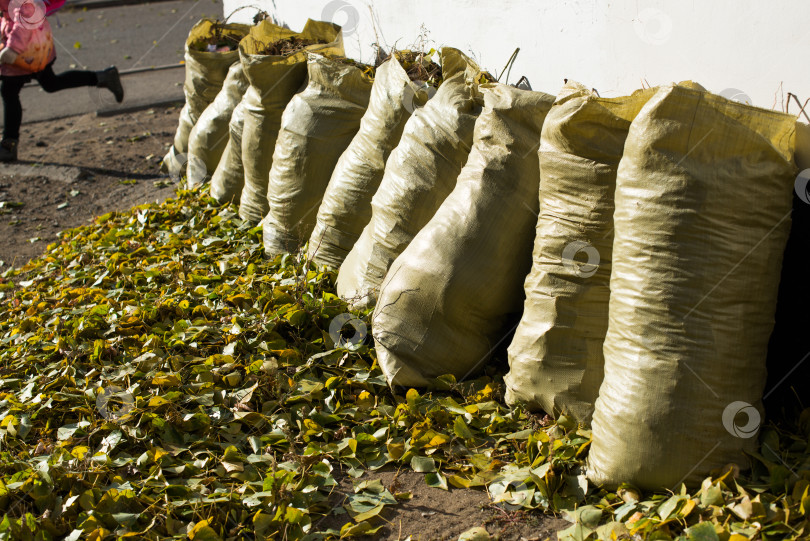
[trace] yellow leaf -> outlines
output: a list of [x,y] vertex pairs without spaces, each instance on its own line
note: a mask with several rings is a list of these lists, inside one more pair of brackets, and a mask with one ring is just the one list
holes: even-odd
[[810,491],[810,486],[805,489],[801,499],[800,507],[800,511],[803,515],[807,515],[810,510],[810,494],[807,493]]
[[171,403],[170,402],[160,396],[154,396],[149,400],[148,405],[150,407],[158,407],[167,404]]
[[404,452],[404,443],[387,443],[387,449],[389,454],[393,460],[399,460],[403,456]]
[[167,386],[176,387],[180,385],[180,380],[178,376],[174,374],[170,374],[166,375],[162,375],[156,376],[152,379],[152,384],[160,386]]
[[375,403],[374,397],[368,391],[364,391],[359,394],[357,399],[356,404],[361,407],[373,407]]
[[446,443],[451,439],[443,434],[436,434],[425,447],[437,447]]
[[89,541],[101,541],[111,533],[104,528],[99,528],[89,533],[86,539]]
[[495,391],[493,387],[488,383],[484,388],[475,395],[475,401],[483,401],[491,399]]
[[447,477],[448,482],[452,485],[458,488],[470,488],[471,484],[469,479],[454,474]]
[[221,541],[221,539],[217,533],[209,526],[209,520],[203,520],[194,525],[194,526],[188,533],[189,539],[193,541]]
[[682,517],[688,516],[695,508],[698,503],[694,500],[690,499],[685,502],[683,507],[679,512]]

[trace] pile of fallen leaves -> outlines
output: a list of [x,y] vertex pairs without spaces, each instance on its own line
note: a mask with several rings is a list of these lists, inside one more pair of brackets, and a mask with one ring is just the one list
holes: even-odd
[[396,51],[390,56],[395,56],[399,61],[411,80],[423,82],[435,88],[439,87],[443,81],[441,67],[431,59],[437,52],[434,48],[426,52],[405,50],[401,51]]
[[[574,540],[627,537],[698,540],[797,539],[809,533],[810,471],[806,424],[787,433],[771,426],[762,432],[762,454],[754,457],[754,470],[741,476],[734,468],[706,480],[698,490],[646,496],[628,486],[611,493],[589,485],[583,471],[591,434],[562,418],[554,424],[503,405],[498,377],[460,383],[441,377],[432,392],[387,388],[369,338],[362,340],[368,314],[350,314],[333,292],[334,276],[290,254],[264,261],[259,229],[244,224],[232,207],[221,207],[200,192],[179,190],[177,199],[98,217],[92,225],[67,231],[42,257],[21,270],[6,271],[0,289],[0,539],[260,539],[329,539],[375,533],[387,508],[411,497],[377,481],[355,482],[353,492],[341,495],[338,482],[391,464],[423,472],[429,486],[487,489],[495,503],[509,510],[536,509],[566,513],[573,523],[559,538]],[[320,526],[322,517],[343,514],[346,524],[338,531]]]
[[242,36],[233,33],[233,31],[228,31],[226,23],[215,22],[211,27],[209,36],[200,38],[190,43],[189,48],[199,51],[206,52],[223,52],[232,51],[236,49]]
[[334,55],[327,55],[327,57],[339,63],[355,67],[359,69],[368,80],[373,81],[376,73],[376,68],[379,66],[365,64],[350,58],[344,56]]
[[323,40],[305,39],[294,36],[280,40],[267,44],[262,44],[257,54],[284,56],[289,56],[306,48],[313,45],[327,43]]

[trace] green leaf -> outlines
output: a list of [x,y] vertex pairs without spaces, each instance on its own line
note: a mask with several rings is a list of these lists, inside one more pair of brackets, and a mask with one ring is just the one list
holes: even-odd
[[456,436],[465,440],[472,439],[474,436],[466,423],[463,418],[460,416],[454,419],[453,425],[453,429]]
[[343,526],[340,531],[340,538],[345,538],[363,536],[363,535],[370,536],[378,532],[382,526],[373,527],[369,522],[362,522],[358,524],[353,524],[350,522]]
[[688,541],[720,541],[713,525],[708,522],[702,522],[685,530]]
[[659,516],[663,520],[667,520],[676,510],[688,497],[681,495],[674,495],[660,505],[657,511]]
[[433,472],[425,474],[425,478],[427,485],[433,488],[439,488],[445,490],[449,490],[446,478],[439,472]]
[[414,456],[411,460],[410,464],[413,470],[420,473],[435,472],[436,470],[436,466],[433,458],[429,457]]

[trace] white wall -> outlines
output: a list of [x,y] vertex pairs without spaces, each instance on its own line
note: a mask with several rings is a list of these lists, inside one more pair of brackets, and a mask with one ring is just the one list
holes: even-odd
[[[237,11],[230,19],[249,23],[258,6],[292,29],[300,29],[308,18],[327,20],[343,25],[348,56],[369,62],[377,36],[384,47],[407,48],[415,42],[424,24],[432,46],[452,45],[474,56],[484,68],[498,75],[516,46],[521,48],[508,82],[513,83],[522,75],[527,75],[534,89],[556,94],[566,77],[597,89],[604,96],[620,96],[647,84],[651,86],[690,79],[717,93],[742,94],[737,98],[764,107],[785,110],[788,91],[798,95],[802,100],[810,98],[810,69],[806,69],[810,48],[810,33],[806,27],[810,16],[810,2],[803,0],[477,0],[224,0],[225,16],[240,6],[256,6]],[[794,102],[789,110],[799,112]]]

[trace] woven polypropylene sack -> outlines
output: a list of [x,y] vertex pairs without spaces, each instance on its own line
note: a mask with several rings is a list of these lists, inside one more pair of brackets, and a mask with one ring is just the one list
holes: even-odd
[[[268,212],[267,193],[268,179],[283,112],[289,102],[305,81],[307,73],[307,51],[317,51],[327,54],[343,55],[344,51],[340,27],[330,23],[309,20],[300,33],[284,29],[265,21],[253,28],[250,33],[240,44],[240,57],[250,85],[245,94],[245,114],[242,141],[242,158],[245,175],[245,182],[240,201],[240,217],[257,224]],[[267,44],[293,37],[308,40],[317,40],[327,42],[313,45],[286,56],[261,54]]]
[[187,184],[191,186],[199,185],[212,176],[223,154],[229,139],[229,125],[234,110],[241,101],[248,85],[241,62],[235,62],[231,66],[221,89],[214,100],[203,112],[190,132],[188,145]]
[[220,160],[212,176],[210,188],[210,195],[222,204],[239,201],[244,183],[244,170],[242,162],[242,136],[244,121],[244,98],[234,110],[229,123],[229,138]]
[[405,124],[415,109],[424,105],[428,97],[427,88],[411,81],[397,58],[393,57],[377,68],[368,108],[361,121],[360,129],[340,158],[333,172],[317,214],[316,224],[308,243],[308,255],[316,264],[338,269],[371,218],[371,200],[382,180],[386,161],[400,140]]
[[193,26],[185,44],[185,74],[184,91],[186,103],[182,109],[173,144],[163,161],[162,169],[177,178],[186,172],[188,141],[189,134],[203,112],[216,97],[220,90],[233,63],[239,60],[239,54],[236,50],[224,52],[200,51],[190,45],[213,34],[214,29],[235,41],[241,40],[251,28],[247,25],[232,23],[226,24],[208,19],[203,19]]
[[510,371],[505,377],[507,403],[523,402],[532,410],[542,410],[555,415],[564,413],[580,422],[589,423],[603,375],[604,360],[602,348],[608,324],[609,287],[613,238],[613,218],[616,175],[631,121],[653,94],[653,90],[640,91],[628,97],[605,99],[576,83],[569,83],[561,92],[543,126],[539,155],[541,180],[540,213],[537,220],[532,269],[525,282],[525,303],[522,317],[509,348]]
[[267,197],[269,208],[263,223],[263,239],[265,255],[271,257],[283,252],[294,252],[307,241],[315,225],[318,208],[337,162],[359,129],[361,120],[368,105],[373,79],[357,66],[310,52],[308,60],[308,81],[305,89],[293,97],[284,112],[270,170]]
[[372,200],[372,217],[340,268],[337,283],[337,293],[356,309],[375,304],[380,285],[390,265],[431,218],[455,185],[457,177],[466,161],[471,147],[475,120],[481,110],[482,102],[476,81],[481,73],[477,65],[455,48],[442,48],[441,61],[444,81],[437,92],[425,106],[415,111],[406,124],[400,142],[388,159],[380,186]]
[[408,387],[425,386],[436,376],[451,374],[461,379],[474,374],[485,366],[495,347],[508,332],[510,317],[520,312],[523,301],[522,283],[531,266],[531,255],[538,204],[537,197],[540,181],[537,152],[542,124],[555,98],[548,94],[522,90],[499,84],[481,85],[485,106],[476,123],[472,149],[453,190],[427,224],[393,263],[381,288],[372,324],[378,360],[390,384]]
[[605,375],[595,406],[592,424],[593,442],[588,461],[588,476],[598,485],[615,486],[625,481],[643,489],[672,488],[681,482],[697,485],[711,470],[732,463],[747,467],[746,451],[756,450],[768,340],[773,327],[780,269],[789,228],[795,168],[793,157],[795,118],[738,103],[708,93],[672,85],[659,90],[632,123],[618,171],[614,220],[615,228],[608,329],[604,346]]

